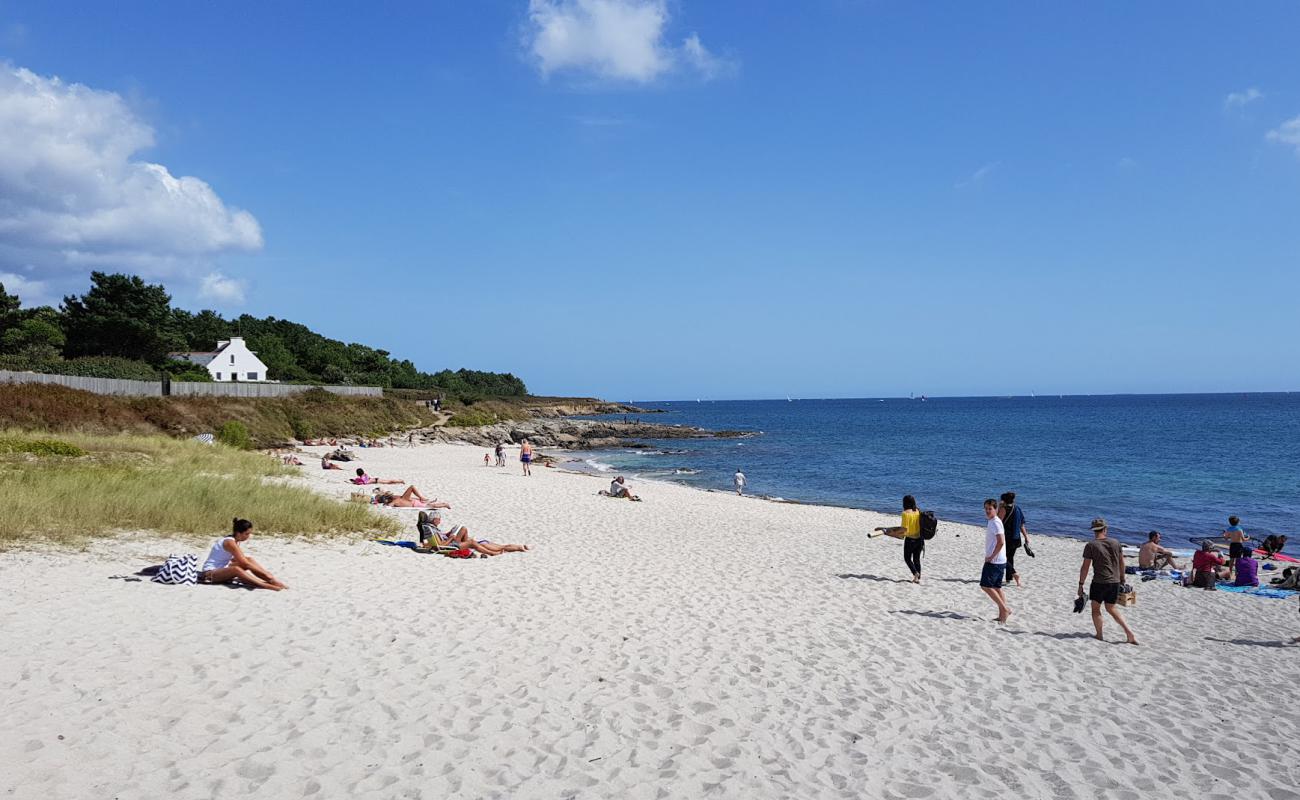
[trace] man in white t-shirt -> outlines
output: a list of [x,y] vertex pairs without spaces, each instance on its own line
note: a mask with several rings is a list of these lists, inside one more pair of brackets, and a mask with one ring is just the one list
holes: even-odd
[[984,511],[987,519],[985,555],[980,582],[981,588],[998,607],[998,623],[1004,623],[1012,613],[1007,604],[1002,589],[1007,558],[1006,554],[1005,533],[1002,520],[997,517],[997,500],[987,499],[984,503]]
[[746,483],[746,479],[744,473],[738,469],[733,477],[733,481],[737,495],[743,495],[744,488]]

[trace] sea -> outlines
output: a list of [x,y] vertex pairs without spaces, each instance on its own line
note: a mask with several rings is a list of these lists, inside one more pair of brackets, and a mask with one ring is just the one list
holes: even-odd
[[1250,536],[1290,533],[1289,552],[1300,547],[1300,393],[830,399],[636,401],[638,407],[665,412],[628,417],[645,421],[752,433],[740,439],[646,440],[644,449],[625,448],[582,453],[579,468],[646,481],[669,481],[708,490],[729,491],[737,468],[747,476],[749,493],[780,500],[897,512],[906,493],[943,519],[983,525],[982,500],[1015,490],[1030,532],[1090,539],[1089,521],[1103,516],[1120,540],[1139,545],[1151,530],[1161,530],[1167,547],[1191,548],[1191,538],[1220,535],[1234,514]]

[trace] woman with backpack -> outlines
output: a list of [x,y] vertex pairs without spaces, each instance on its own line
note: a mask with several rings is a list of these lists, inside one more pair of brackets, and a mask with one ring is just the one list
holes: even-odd
[[876,528],[875,533],[868,535],[873,538],[882,534],[903,540],[903,558],[912,575],[912,582],[920,584],[921,580],[921,556],[924,550],[924,540],[921,533],[921,513],[913,496],[907,494],[903,499],[903,508],[899,526],[887,528],[883,527]]

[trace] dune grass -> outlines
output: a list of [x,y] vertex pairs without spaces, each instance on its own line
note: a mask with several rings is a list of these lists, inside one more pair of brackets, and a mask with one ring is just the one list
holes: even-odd
[[[0,455],[0,550],[26,542],[45,541],[74,544],[118,530],[149,530],[167,534],[212,536],[229,531],[232,517],[252,519],[259,535],[303,535],[396,532],[396,522],[373,512],[368,506],[337,502],[303,487],[278,480],[296,472],[261,454],[158,436],[67,434],[52,435],[8,431],[2,434],[10,449]],[[50,440],[69,446],[65,452],[84,451],[82,456],[51,454]],[[12,443],[40,442],[42,446],[25,449]]]

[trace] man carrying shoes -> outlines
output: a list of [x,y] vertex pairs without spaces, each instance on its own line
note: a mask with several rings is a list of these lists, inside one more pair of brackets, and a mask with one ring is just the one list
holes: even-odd
[[1122,546],[1118,541],[1107,538],[1108,527],[1104,519],[1098,518],[1093,520],[1090,526],[1095,538],[1085,546],[1079,578],[1078,591],[1080,597],[1084,597],[1084,587],[1090,568],[1094,569],[1093,579],[1087,595],[1091,602],[1091,612],[1097,640],[1104,641],[1102,607],[1110,614],[1125,632],[1128,643],[1137,645],[1138,641],[1116,605],[1124,578],[1124,560]]

